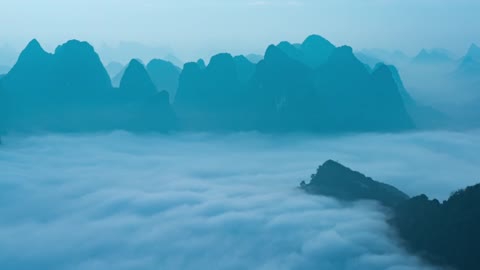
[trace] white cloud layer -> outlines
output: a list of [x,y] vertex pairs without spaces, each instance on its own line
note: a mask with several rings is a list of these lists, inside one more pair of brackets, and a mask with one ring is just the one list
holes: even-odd
[[355,269],[381,270],[428,269],[419,259],[409,255],[399,246],[385,220],[387,213],[371,202],[345,204],[329,198],[306,195],[294,188],[299,182],[310,175],[320,163],[329,158],[337,159],[380,180],[395,184],[410,193],[429,192],[434,195],[445,196],[453,189],[473,182],[478,174],[480,140],[478,134],[436,133],[393,135],[369,135],[329,138],[259,136],[254,134],[216,136],[212,135],[136,136],[119,132],[105,135],[56,135],[33,137],[6,137],[0,151],[0,269],[264,269],[324,269],[328,270]]

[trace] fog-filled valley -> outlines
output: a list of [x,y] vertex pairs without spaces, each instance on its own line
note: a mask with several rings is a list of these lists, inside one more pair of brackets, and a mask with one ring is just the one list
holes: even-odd
[[[403,269],[474,269],[478,263],[475,248],[470,243],[479,236],[477,228],[480,212],[471,207],[480,195],[477,187],[480,143],[476,88],[478,49],[474,44],[460,61],[442,50],[424,50],[412,59],[398,52],[371,50],[358,51],[348,46],[336,46],[321,36],[311,35],[301,43],[282,42],[267,47],[264,55],[233,55],[225,53],[183,64],[177,59],[152,59],[146,63],[140,59],[103,63],[95,48],[85,41],[70,40],[48,53],[35,38],[24,49],[13,67],[0,78],[0,199],[2,203],[0,229],[0,267],[7,269]],[[461,252],[451,253],[451,240]]]
[[123,132],[104,134],[76,135],[6,136],[0,151],[0,196],[2,203],[0,229],[0,264],[5,269],[206,269],[392,269],[435,269],[407,252],[386,222],[389,211],[370,201],[346,203],[328,197],[305,195],[297,188],[300,181],[309,177],[316,167],[328,158],[362,170],[375,178],[403,189],[410,195],[422,193],[444,199],[454,190],[473,184],[477,180],[480,144],[478,132],[463,133],[435,132],[396,134],[373,134],[327,137],[304,135],[276,136],[251,133],[224,135],[201,134],[149,135],[135,135]]
[[47,0],[28,4],[24,1],[0,3],[0,10],[8,11],[0,19],[0,42],[0,242],[0,270],[90,270],[111,269],[314,270],[480,270],[480,68],[480,40],[476,36],[478,3],[468,0],[453,4],[404,1],[243,1],[86,1],[76,2]]

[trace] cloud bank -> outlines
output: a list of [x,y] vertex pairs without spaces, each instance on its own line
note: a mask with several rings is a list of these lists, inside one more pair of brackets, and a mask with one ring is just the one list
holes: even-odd
[[373,202],[342,203],[330,198],[306,195],[294,188],[301,180],[307,178],[324,159],[333,158],[364,172],[379,180],[391,183],[411,193],[427,192],[431,195],[446,196],[452,189],[474,182],[473,175],[478,175],[479,134],[429,133],[394,135],[368,135],[331,138],[315,138],[304,136],[278,137],[250,134],[216,136],[205,134],[166,136],[139,136],[117,132],[110,134],[86,135],[49,135],[34,137],[6,137],[0,151],[0,269],[7,269],[319,269],[391,269],[432,269],[400,247],[385,220],[387,213]]

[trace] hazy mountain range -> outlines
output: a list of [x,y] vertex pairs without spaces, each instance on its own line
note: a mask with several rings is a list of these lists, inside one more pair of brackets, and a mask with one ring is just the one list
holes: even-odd
[[[224,53],[213,56],[206,66],[203,60],[187,63],[181,68],[166,60],[152,59],[145,67],[140,59],[131,61],[126,67],[119,62],[112,62],[104,67],[99,56],[89,43],[73,40],[57,47],[54,53],[47,53],[36,40],[31,41],[20,55],[17,62],[1,80],[3,86],[4,130],[21,131],[47,131],[51,130],[82,131],[118,129],[152,131],[186,130],[221,131],[308,132],[330,133],[375,131],[386,132],[409,130],[416,128],[448,127],[449,116],[417,101],[408,91],[396,67],[378,63],[372,67],[372,60],[387,53],[373,50],[356,53],[348,46],[337,47],[321,36],[311,35],[302,44],[292,44],[286,41],[268,47],[264,55],[234,56]],[[452,61],[444,50],[423,50],[408,63],[416,65],[427,65]],[[459,70],[467,69],[475,75],[479,48],[473,45],[460,64]],[[394,52],[390,58],[405,62],[406,56],[400,52]],[[377,56],[369,56],[373,52]]]

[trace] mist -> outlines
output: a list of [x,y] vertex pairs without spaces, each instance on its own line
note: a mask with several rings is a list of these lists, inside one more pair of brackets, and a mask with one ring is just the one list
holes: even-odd
[[337,160],[376,179],[396,186],[411,195],[422,193],[444,200],[452,191],[478,181],[479,169],[480,132],[462,133],[441,132],[382,135],[371,134],[331,137],[313,137],[304,135],[274,136],[251,133],[228,135],[194,134],[158,135],[134,135],[120,131],[107,134],[7,136],[0,150],[0,201],[5,207],[0,207],[0,265],[5,269],[284,269],[433,269],[419,259],[405,251],[386,222],[389,212],[373,202],[344,203],[331,198],[307,195],[296,188],[301,180],[307,179],[325,159]]
[[[224,51],[236,54],[261,53],[269,44],[287,40],[294,42],[302,42],[303,38],[313,33],[321,34],[338,45],[349,44],[357,48],[379,48],[400,49],[413,54],[426,47],[445,47],[458,52],[464,50],[473,42],[480,43],[477,29],[480,22],[475,12],[479,7],[478,1],[466,0],[450,2],[399,0],[384,1],[370,0],[366,1],[342,0],[315,1],[309,0],[291,1],[287,0],[267,1],[242,0],[226,1],[215,0],[201,1],[146,0],[141,2],[104,0],[67,1],[53,0],[38,1],[26,0],[9,0],[0,2],[0,9],[8,11],[0,19],[0,25],[6,25],[0,34],[0,40],[10,43],[20,51],[31,38],[38,38],[51,51],[59,44],[73,38],[91,41],[97,48],[105,43],[113,46],[123,41],[135,41],[150,46],[166,46],[174,49],[178,57],[186,61]],[[404,19],[408,12],[409,20]]]
[[461,60],[455,61],[444,63],[416,64],[411,62],[405,63],[395,63],[399,71],[406,88],[416,101],[433,107],[441,111],[448,113],[452,113],[456,110],[461,110],[461,107],[474,101],[480,97],[476,90],[478,85],[475,85],[476,82],[472,80],[471,76],[459,76],[458,71]]

